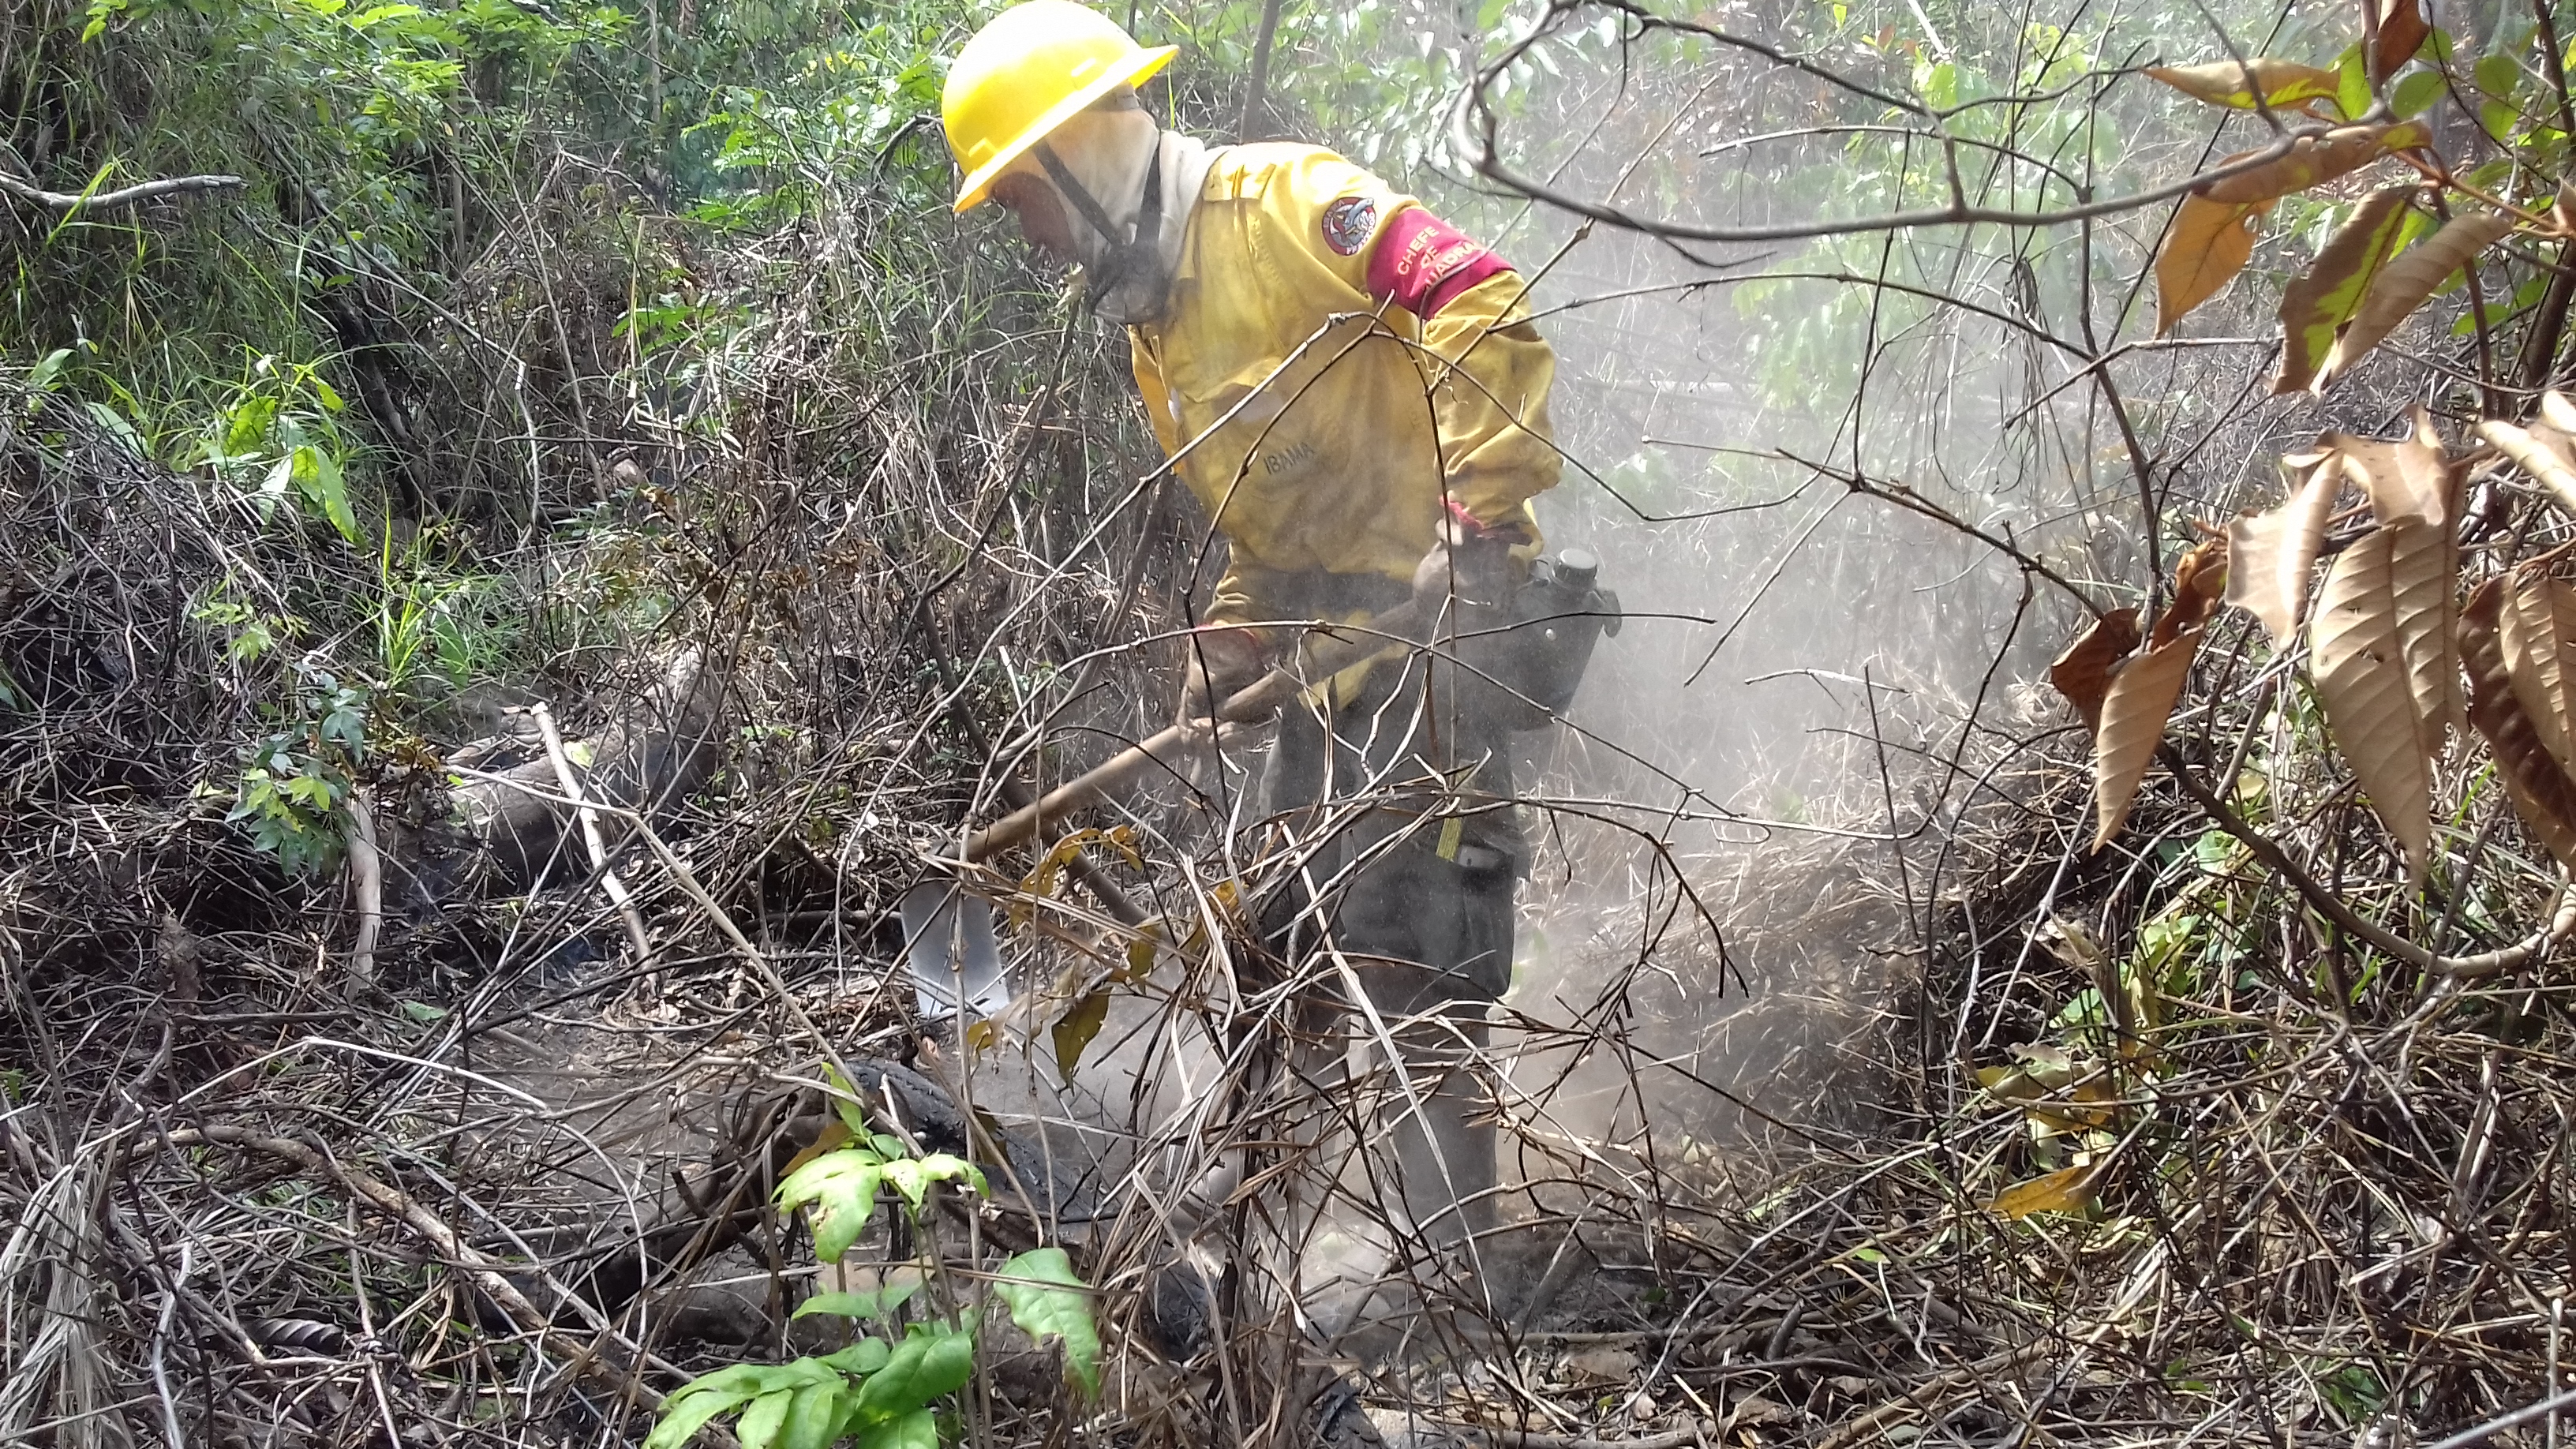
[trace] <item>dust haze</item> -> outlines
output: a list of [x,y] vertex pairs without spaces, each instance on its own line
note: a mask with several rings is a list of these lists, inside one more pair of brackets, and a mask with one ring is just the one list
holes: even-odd
[[[2072,270],[2044,238],[2017,259],[2001,237],[1875,239],[1836,262],[1801,242],[1696,254],[1608,227],[1581,236],[1563,215],[1416,177],[1428,203],[1474,217],[1524,272],[1561,364],[1553,408],[1566,476],[1537,506],[1551,544],[1592,548],[1631,617],[1601,649],[1566,727],[1539,739],[1535,787],[1554,802],[1524,899],[1522,960],[1509,1006],[1531,1023],[1514,1083],[1548,1083],[1543,1117],[1676,1165],[1744,1165],[1746,1146],[1798,1153],[1880,1120],[1921,962],[1920,906],[1906,907],[2001,741],[1969,721],[2028,735],[2066,723],[2028,692],[2064,639],[2071,613],[1988,545],[1847,485],[1852,474],[1900,490],[2081,577],[2118,577],[2136,542],[2094,506],[2133,484],[2117,435],[2097,431],[2084,388],[2061,388],[2066,366],[2005,324],[1864,286],[1761,275],[1827,269],[1923,277],[2009,315]],[[1616,91],[1610,78],[1572,73],[1531,108],[1563,125],[1519,124],[1517,135],[1579,139],[1519,162],[1596,197],[1628,166],[1738,184],[1684,193],[1612,192],[1612,199],[1687,221],[1730,225],[1796,216],[1758,174],[1783,158],[1747,152],[1735,168],[1689,154],[1712,138],[1773,129],[1756,104]]]

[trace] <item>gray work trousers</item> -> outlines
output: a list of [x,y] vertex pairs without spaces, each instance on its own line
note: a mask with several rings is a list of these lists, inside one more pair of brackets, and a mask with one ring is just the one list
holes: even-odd
[[[1373,1014],[1395,1067],[1376,1114],[1394,1149],[1371,1164],[1373,1174],[1396,1176],[1406,1219],[1430,1247],[1446,1248],[1490,1231],[1495,1221],[1495,1132],[1478,1075],[1490,1008],[1509,986],[1513,954],[1513,898],[1522,851],[1510,805],[1511,785],[1502,737],[1442,710],[1437,665],[1380,663],[1354,698],[1329,712],[1301,703],[1284,712],[1264,782],[1265,803],[1288,836],[1299,867],[1263,901],[1260,919],[1266,940],[1281,961],[1311,979],[1318,995]],[[1307,1070],[1348,1070],[1346,1062],[1304,1064]],[[1366,1001],[1347,1000],[1353,981]]]

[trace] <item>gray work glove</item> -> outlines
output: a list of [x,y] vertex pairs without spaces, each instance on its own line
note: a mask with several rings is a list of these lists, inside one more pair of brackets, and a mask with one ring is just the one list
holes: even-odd
[[1175,722],[1186,724],[1213,719],[1216,711],[1229,697],[1261,679],[1271,668],[1271,647],[1268,631],[1249,625],[1207,624],[1194,629],[1185,637],[1186,670]]

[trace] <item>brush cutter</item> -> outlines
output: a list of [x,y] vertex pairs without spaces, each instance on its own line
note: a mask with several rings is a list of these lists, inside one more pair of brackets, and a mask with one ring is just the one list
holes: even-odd
[[[1443,600],[1411,599],[1359,625],[1311,631],[1295,657],[1228,698],[1216,710],[1215,723],[1175,724],[999,819],[967,839],[964,858],[973,863],[1039,838],[1088,806],[1121,791],[1158,768],[1178,772],[1191,757],[1230,736],[1229,728],[1268,719],[1310,684],[1415,644]],[[1529,579],[1501,607],[1494,627],[1469,651],[1492,667],[1484,705],[1510,729],[1537,729],[1570,703],[1599,638],[1618,633],[1622,613],[1617,595],[1598,586],[1599,560],[1585,549],[1569,548],[1534,562]],[[988,907],[968,900],[956,882],[930,881],[915,887],[902,902],[907,954],[923,1015],[936,1020],[965,1006],[987,1015],[1009,1000]],[[1093,872],[1083,877],[1122,920],[1134,925],[1144,917]]]
[[[1200,722],[1171,726],[1003,817],[967,839],[964,859],[975,863],[1037,838],[1076,812],[1121,791],[1158,768],[1178,772],[1192,757],[1231,735],[1225,727],[1268,719],[1311,683],[1409,646],[1432,610],[1416,599],[1340,631],[1314,630],[1296,656],[1225,700],[1216,710],[1214,727]],[[906,958],[915,982],[917,1004],[925,1019],[944,1019],[963,1009],[990,1016],[1009,1000],[989,905],[966,895],[958,882],[933,880],[917,884],[901,901]]]

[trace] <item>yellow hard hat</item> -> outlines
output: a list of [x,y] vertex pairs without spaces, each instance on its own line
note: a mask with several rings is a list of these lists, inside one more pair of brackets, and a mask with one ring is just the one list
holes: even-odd
[[983,202],[998,174],[1066,121],[1120,85],[1140,85],[1169,62],[1177,47],[1142,48],[1112,20],[1073,0],[1024,0],[985,24],[952,63],[942,96],[943,124],[953,154],[966,174],[953,209],[961,213]]

